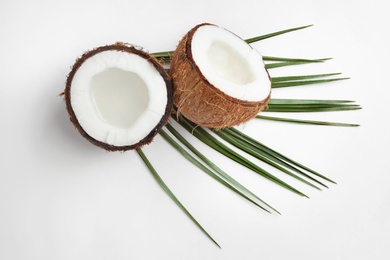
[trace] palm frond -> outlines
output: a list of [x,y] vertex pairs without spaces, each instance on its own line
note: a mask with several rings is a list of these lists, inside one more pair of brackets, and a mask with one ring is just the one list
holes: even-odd
[[[174,126],[168,123],[165,127],[169,132],[161,130],[160,135],[186,159],[214,179],[238,195],[268,212],[273,211],[280,213],[220,168],[197,149],[176,130],[177,126],[181,127],[205,144],[224,156],[229,160],[234,161],[276,184],[298,195],[308,197],[304,193],[262,168],[257,162],[258,160],[287,175],[311,187],[319,190],[323,187],[328,188],[325,182],[336,183],[335,181],[265,145],[259,141],[247,135],[233,127],[215,131],[199,126],[183,117],[176,116],[172,118],[178,123]],[[304,112],[350,111],[361,109],[361,106],[350,100],[300,99],[276,99],[272,98],[263,112],[281,112],[285,113]],[[280,88],[320,84],[349,79],[346,77],[339,77],[340,73],[322,73],[309,75],[291,75],[275,77],[271,77],[273,89]],[[284,67],[306,64],[322,63],[332,58],[309,59],[302,58],[270,56],[262,56],[268,70]],[[166,185],[143,153],[141,149],[137,149],[137,151],[159,184],[169,196],[202,231],[207,236],[219,247],[218,243],[213,239],[180,202]],[[266,120],[303,124],[355,127],[359,124],[341,123],[268,116],[261,114],[255,118]],[[259,41],[310,27],[311,25],[296,27],[246,39],[245,41],[250,44]],[[163,63],[169,64],[173,51],[151,53]],[[251,156],[243,156],[242,154]]]

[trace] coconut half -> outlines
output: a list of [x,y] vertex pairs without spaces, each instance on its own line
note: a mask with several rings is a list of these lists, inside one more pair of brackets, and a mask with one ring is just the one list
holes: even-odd
[[271,81],[260,53],[235,34],[223,28],[210,24],[200,24],[189,31],[180,42],[171,59],[171,75],[174,87],[174,103],[179,113],[198,125],[219,129],[241,124],[256,116],[262,110],[266,107],[270,98],[271,88]]
[[120,43],[112,45],[103,46],[87,52],[77,59],[67,79],[64,94],[67,109],[71,121],[82,135],[92,143],[106,150],[113,151],[124,151],[140,147],[151,142],[153,138],[166,123],[169,117],[173,105],[172,98],[172,85],[169,77],[160,63],[149,54],[137,48]]

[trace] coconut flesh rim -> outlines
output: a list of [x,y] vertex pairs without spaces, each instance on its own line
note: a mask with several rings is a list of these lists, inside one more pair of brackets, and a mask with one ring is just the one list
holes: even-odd
[[198,28],[193,35],[191,45],[192,57],[202,74],[212,85],[231,97],[251,102],[257,102],[265,100],[270,95],[271,85],[270,80],[262,59],[262,55],[239,37],[227,30],[214,25],[203,25]]
[[74,75],[71,85],[70,98],[72,108],[79,124],[88,135],[99,142],[113,146],[120,147],[131,146],[137,144],[151,133],[165,115],[168,102],[168,92],[166,83],[158,70],[146,59],[136,54],[117,50],[105,50],[94,55],[83,62]]

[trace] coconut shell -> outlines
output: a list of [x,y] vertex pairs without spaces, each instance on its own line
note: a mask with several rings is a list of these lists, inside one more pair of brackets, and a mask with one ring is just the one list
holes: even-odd
[[[170,77],[168,75],[158,60],[138,47],[127,45],[121,42],[117,42],[116,44],[98,47],[85,53],[77,59],[70,72],[67,78],[65,90],[60,95],[64,97],[66,104],[66,108],[70,118],[70,120],[81,135],[93,144],[108,151],[125,151],[139,148],[150,143],[162,127],[167,123],[171,113],[173,105],[172,95],[173,97],[173,89]],[[145,137],[135,144],[124,146],[116,146],[96,140],[92,137],[83,129],[78,120],[72,107],[71,96],[72,81],[77,71],[86,60],[99,53],[105,51],[113,51],[111,50],[130,53],[138,55],[144,59],[148,60],[159,73],[164,80],[167,90],[167,103],[164,114],[159,122]]]
[[220,129],[233,126],[238,125],[251,119],[266,107],[270,98],[270,95],[264,100],[257,102],[242,100],[232,97],[223,92],[218,88],[210,83],[203,75],[192,56],[192,38],[197,29],[202,26],[211,24],[199,24],[188,32],[179,43],[171,59],[171,76],[174,88],[174,93],[173,97],[174,103],[177,108],[177,112],[198,125],[216,129]]

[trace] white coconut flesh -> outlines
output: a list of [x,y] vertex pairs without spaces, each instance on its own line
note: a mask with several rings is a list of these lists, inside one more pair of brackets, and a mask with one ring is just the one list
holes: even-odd
[[194,34],[192,39],[191,46],[192,56],[194,61],[203,75],[210,83],[226,94],[237,99],[257,102],[265,100],[270,95],[271,85],[261,54],[240,38],[227,30],[217,26],[211,25],[205,25],[198,28]]
[[105,50],[85,60],[74,76],[71,89],[71,105],[79,123],[86,133],[96,140],[114,146],[129,146],[137,143],[148,135],[156,126],[164,115],[168,101],[166,84],[162,76],[150,62],[136,54],[112,50]]

